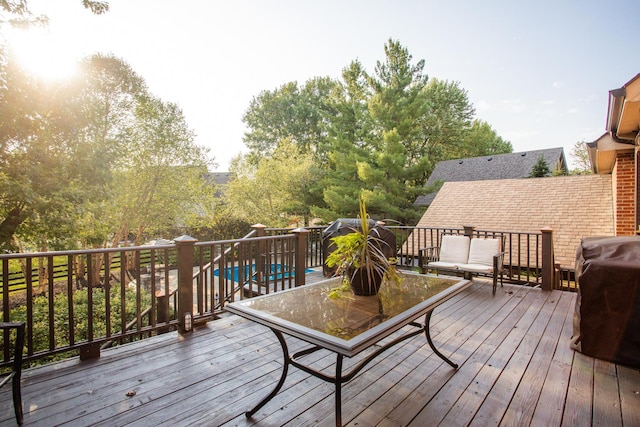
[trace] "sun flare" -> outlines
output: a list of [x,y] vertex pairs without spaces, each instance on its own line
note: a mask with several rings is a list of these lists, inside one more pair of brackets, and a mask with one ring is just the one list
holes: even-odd
[[13,56],[25,71],[35,77],[50,81],[56,81],[70,79],[78,72],[78,63],[76,58],[72,57],[65,48],[65,44],[55,39],[46,29],[40,28],[32,28],[24,30],[16,30],[12,31],[7,39],[9,47]]

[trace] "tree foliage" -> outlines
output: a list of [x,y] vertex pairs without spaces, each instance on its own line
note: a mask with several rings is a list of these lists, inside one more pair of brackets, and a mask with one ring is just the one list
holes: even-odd
[[542,155],[540,155],[536,162],[533,166],[531,171],[529,175],[530,178],[541,177],[546,177],[551,175],[551,171],[546,161]]
[[13,240],[14,235],[20,232],[23,238],[39,249],[68,245],[72,239],[69,232],[78,213],[76,209],[77,200],[83,197],[83,184],[89,177],[89,170],[76,166],[77,154],[83,151],[82,142],[75,138],[75,110],[72,99],[64,95],[65,87],[53,87],[47,86],[27,75],[11,61],[0,66],[0,73],[8,84],[0,89],[0,179],[2,183],[0,190],[0,250],[15,249],[18,243]]
[[232,167],[235,177],[229,184],[225,192],[225,207],[227,212],[242,220],[253,224],[260,223],[271,226],[289,226],[293,220],[295,225],[306,222],[309,217],[309,208],[301,194],[309,194],[309,189],[318,176],[314,171],[313,162],[310,154],[302,152],[299,146],[292,141],[285,139],[279,143],[272,156],[260,159],[257,165],[253,164],[247,156],[236,158]]
[[574,144],[570,153],[576,167],[571,171],[572,174],[579,175],[592,174],[593,172],[587,149],[587,143],[584,141],[579,141]]
[[487,122],[475,118],[472,123],[471,127],[465,135],[462,145],[463,149],[459,156],[461,158],[479,157],[496,154],[509,153],[514,150],[510,142],[506,141],[498,135],[495,131]]
[[273,91],[264,91],[252,100],[248,109],[243,116],[243,120],[252,131],[245,134],[244,140],[252,155],[249,159],[255,163],[261,158],[271,156],[278,147],[281,141],[286,140],[290,141],[306,152],[319,154],[324,138],[323,120],[327,113],[325,100],[331,93],[336,83],[328,78],[314,78],[301,87],[295,81],[285,84]]
[[391,38],[384,46],[385,59],[377,62],[373,73],[369,74],[357,59],[344,69],[340,80],[334,81],[327,78],[315,78],[303,85],[288,83],[273,91],[264,91],[254,100],[243,118],[249,129],[245,136],[250,158],[270,157],[280,142],[288,138],[299,146],[301,150],[312,155],[317,167],[323,170],[323,179],[313,186],[312,214],[327,221],[340,217],[353,217],[358,212],[357,199],[362,193],[372,217],[395,219],[405,223],[415,223],[419,214],[413,204],[438,161],[455,158],[512,152],[511,144],[499,137],[489,124],[474,118],[475,111],[465,90],[456,82],[428,78],[424,71],[425,60],[414,61],[407,48]]
[[[33,25],[47,25],[48,21],[47,17],[43,15],[34,15],[29,8],[28,0],[0,0],[0,25],[7,24],[14,26],[19,26],[23,27]],[[81,0],[81,4],[87,9],[97,15],[109,12],[109,4],[107,1],[95,0]]]
[[188,226],[211,217],[213,191],[205,179],[208,164],[207,151],[194,143],[194,135],[177,105],[164,102],[150,94],[143,79],[122,60],[113,56],[93,55],[83,62],[82,71],[76,79],[58,84],[46,84],[27,75],[10,60],[1,65],[0,73],[7,83],[0,91],[0,238],[1,250],[36,249],[40,250],[113,245],[130,238],[139,243],[148,236],[158,237],[179,225]]

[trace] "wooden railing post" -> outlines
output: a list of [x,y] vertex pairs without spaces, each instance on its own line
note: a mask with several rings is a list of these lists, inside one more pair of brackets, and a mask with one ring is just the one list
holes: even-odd
[[193,327],[193,261],[194,247],[197,239],[184,235],[174,239],[177,251],[178,275],[178,303],[177,312],[179,323],[179,332],[183,334],[191,332]]
[[[265,255],[266,257],[265,243],[263,240],[259,240],[257,244],[257,252],[255,256],[256,272],[256,284],[258,292],[264,282],[265,264]],[[266,226],[262,224],[255,224],[250,227],[256,231],[256,237],[260,238],[265,236],[267,234],[265,232]]]
[[294,269],[295,273],[295,285],[296,287],[305,285],[306,256],[307,238],[309,230],[302,228],[298,228],[291,231],[296,234],[295,261]]
[[551,290],[554,288],[555,274],[555,267],[553,243],[553,228],[546,227],[541,229],[542,235],[542,282],[541,286],[543,290]]
[[474,226],[463,225],[464,233],[464,235],[470,237],[468,238],[472,238],[476,227]]

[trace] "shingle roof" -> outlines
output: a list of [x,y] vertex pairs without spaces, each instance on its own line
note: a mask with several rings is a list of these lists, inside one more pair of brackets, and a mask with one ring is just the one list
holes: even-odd
[[[566,170],[566,161],[563,148],[545,149],[521,152],[452,160],[442,161],[438,163],[426,183],[427,187],[437,181],[452,182],[523,178],[527,178],[541,155],[552,171],[559,162]],[[420,206],[428,206],[433,200],[437,193],[430,193],[418,197],[414,203]]]
[[419,222],[418,226],[431,227],[460,228],[467,225],[486,230],[522,232],[538,232],[545,227],[551,227],[554,231],[554,247],[556,259],[564,267],[574,267],[576,249],[582,237],[593,236],[610,236],[615,235],[611,175],[579,175],[542,178],[495,180],[487,181],[446,182]]
[[230,182],[234,175],[232,172],[209,172],[205,174],[205,179],[209,184],[213,184],[216,190],[215,197],[221,197],[227,184]]
[[223,185],[228,184],[233,176],[233,172],[208,172],[205,177],[209,182],[213,182],[216,185]]

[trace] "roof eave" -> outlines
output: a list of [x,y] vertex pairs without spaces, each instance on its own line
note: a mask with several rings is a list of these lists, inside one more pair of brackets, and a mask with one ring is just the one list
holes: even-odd
[[638,118],[640,114],[639,106],[640,102],[638,98],[640,91],[640,73],[633,78],[620,88],[609,91],[609,103],[608,107],[606,129],[615,141],[625,144],[634,144],[637,137],[640,125],[640,121]]
[[609,133],[605,133],[601,137],[594,141],[587,144],[587,151],[592,167],[593,172],[597,174],[607,174],[611,173],[615,164],[616,158],[618,152],[630,151],[634,148],[627,141],[621,142],[615,138]]

